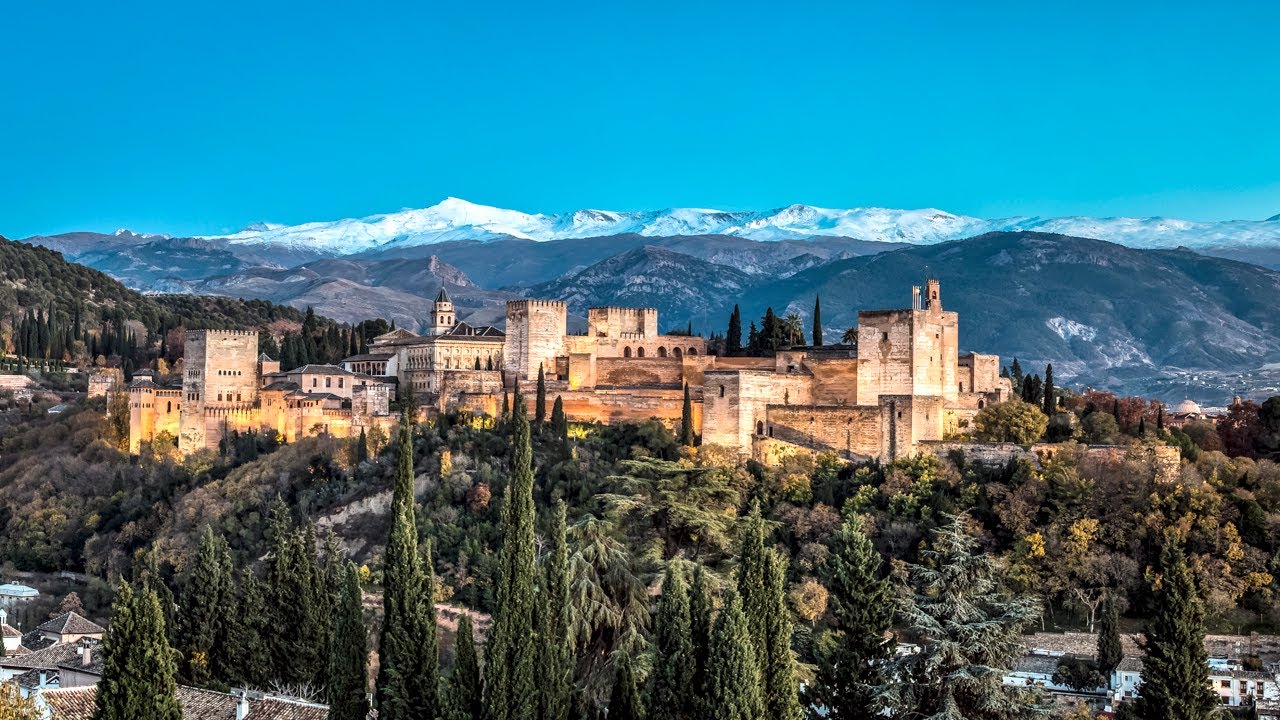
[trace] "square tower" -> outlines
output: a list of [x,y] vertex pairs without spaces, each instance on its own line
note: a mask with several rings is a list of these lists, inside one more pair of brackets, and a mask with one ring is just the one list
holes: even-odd
[[184,454],[215,446],[220,438],[209,434],[207,418],[223,413],[241,412],[256,403],[258,386],[258,332],[237,330],[197,330],[188,332],[184,348],[183,399],[181,407],[179,448]]
[[929,279],[923,298],[919,293],[919,288],[913,288],[912,309],[858,312],[858,351],[857,402],[864,405],[875,404],[881,395],[936,396],[954,401],[958,394],[958,313],[943,311],[940,297],[940,288],[937,280]]
[[536,379],[540,365],[548,375],[556,375],[556,358],[565,354],[565,337],[567,333],[567,304],[561,301],[529,300],[515,300],[507,302],[506,337],[502,355],[504,372],[513,374],[520,380]]

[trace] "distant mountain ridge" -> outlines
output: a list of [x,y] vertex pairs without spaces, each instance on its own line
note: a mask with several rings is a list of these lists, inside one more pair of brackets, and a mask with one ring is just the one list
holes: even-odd
[[1167,218],[1016,217],[988,219],[959,215],[932,208],[911,210],[870,207],[834,209],[798,204],[761,211],[727,211],[698,208],[677,208],[643,211],[617,211],[586,209],[554,214],[527,213],[477,204],[451,197],[433,206],[358,218],[288,225],[259,223],[233,234],[205,237],[239,245],[267,245],[322,253],[351,254],[380,248],[407,247],[460,240],[491,240],[506,237],[544,241],[632,234],[650,237],[693,235],[729,235],[761,241],[839,237],[868,241],[932,244],[999,231],[1039,231],[1102,239],[1133,247],[1280,247],[1280,216],[1263,221],[1196,222]]

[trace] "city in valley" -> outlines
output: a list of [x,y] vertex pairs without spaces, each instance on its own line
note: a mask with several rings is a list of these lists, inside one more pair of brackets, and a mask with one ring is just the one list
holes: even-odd
[[512,3],[220,7],[70,3],[17,6],[6,15],[0,231],[0,720],[1203,720],[1280,718],[1280,190],[1278,186],[1276,6],[1045,7],[870,3],[825,7],[657,3],[564,8]]

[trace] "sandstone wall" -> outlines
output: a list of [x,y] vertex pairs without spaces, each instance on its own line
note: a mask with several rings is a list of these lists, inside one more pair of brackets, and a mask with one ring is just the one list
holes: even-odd
[[670,357],[665,359],[653,358],[638,359],[634,358],[598,358],[595,362],[597,387],[615,387],[645,385],[668,385],[683,386],[683,365],[680,359]]
[[495,371],[456,370],[442,373],[441,389],[437,408],[441,413],[453,408],[463,409],[476,413],[495,417],[500,413],[503,393],[503,384],[502,373]]
[[257,366],[258,348],[258,333],[254,331],[212,330],[197,330],[187,332],[184,348],[183,399],[179,448],[185,453],[207,448],[216,448],[221,434],[209,437],[205,409],[215,407],[229,408],[255,403],[258,386]]
[[517,375],[521,379],[537,378],[539,365],[554,373],[555,358],[563,353],[567,328],[567,306],[563,301],[517,300],[507,302],[506,342],[503,353],[504,369]]
[[816,405],[857,405],[859,401],[858,396],[858,362],[856,358],[829,359],[811,359],[804,360],[804,367],[813,375],[813,398]]
[[703,444],[714,444],[738,449],[745,453],[750,452],[753,434],[765,435],[766,408],[770,405],[812,405],[812,378],[804,375],[778,375],[770,371],[752,370],[709,370],[704,373],[703,398]]
[[604,307],[588,308],[589,335],[593,337],[632,338],[653,336],[658,334],[657,310],[653,308],[627,308],[610,306]]
[[960,389],[960,393],[984,393],[998,390],[1002,385],[1000,374],[999,356],[987,354],[969,353],[958,358],[959,372],[959,382],[964,384]]
[[824,407],[820,406],[788,406],[768,405],[767,412],[766,436],[772,439],[820,451],[833,451],[847,459],[862,459],[878,456],[882,444],[881,431],[881,409],[877,406]]

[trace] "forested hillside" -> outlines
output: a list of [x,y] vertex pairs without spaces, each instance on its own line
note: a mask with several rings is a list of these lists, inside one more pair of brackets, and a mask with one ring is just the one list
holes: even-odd
[[[331,362],[358,351],[367,339],[366,333],[305,311],[264,301],[188,295],[142,295],[96,270],[67,261],[56,251],[0,238],[0,329],[0,350],[18,356],[27,366],[47,363],[60,366],[102,364],[119,365],[127,370],[149,366],[158,357],[171,362],[181,356],[183,331],[191,329],[260,329],[263,349],[290,367],[307,362]],[[378,322],[369,332],[386,327]]]

